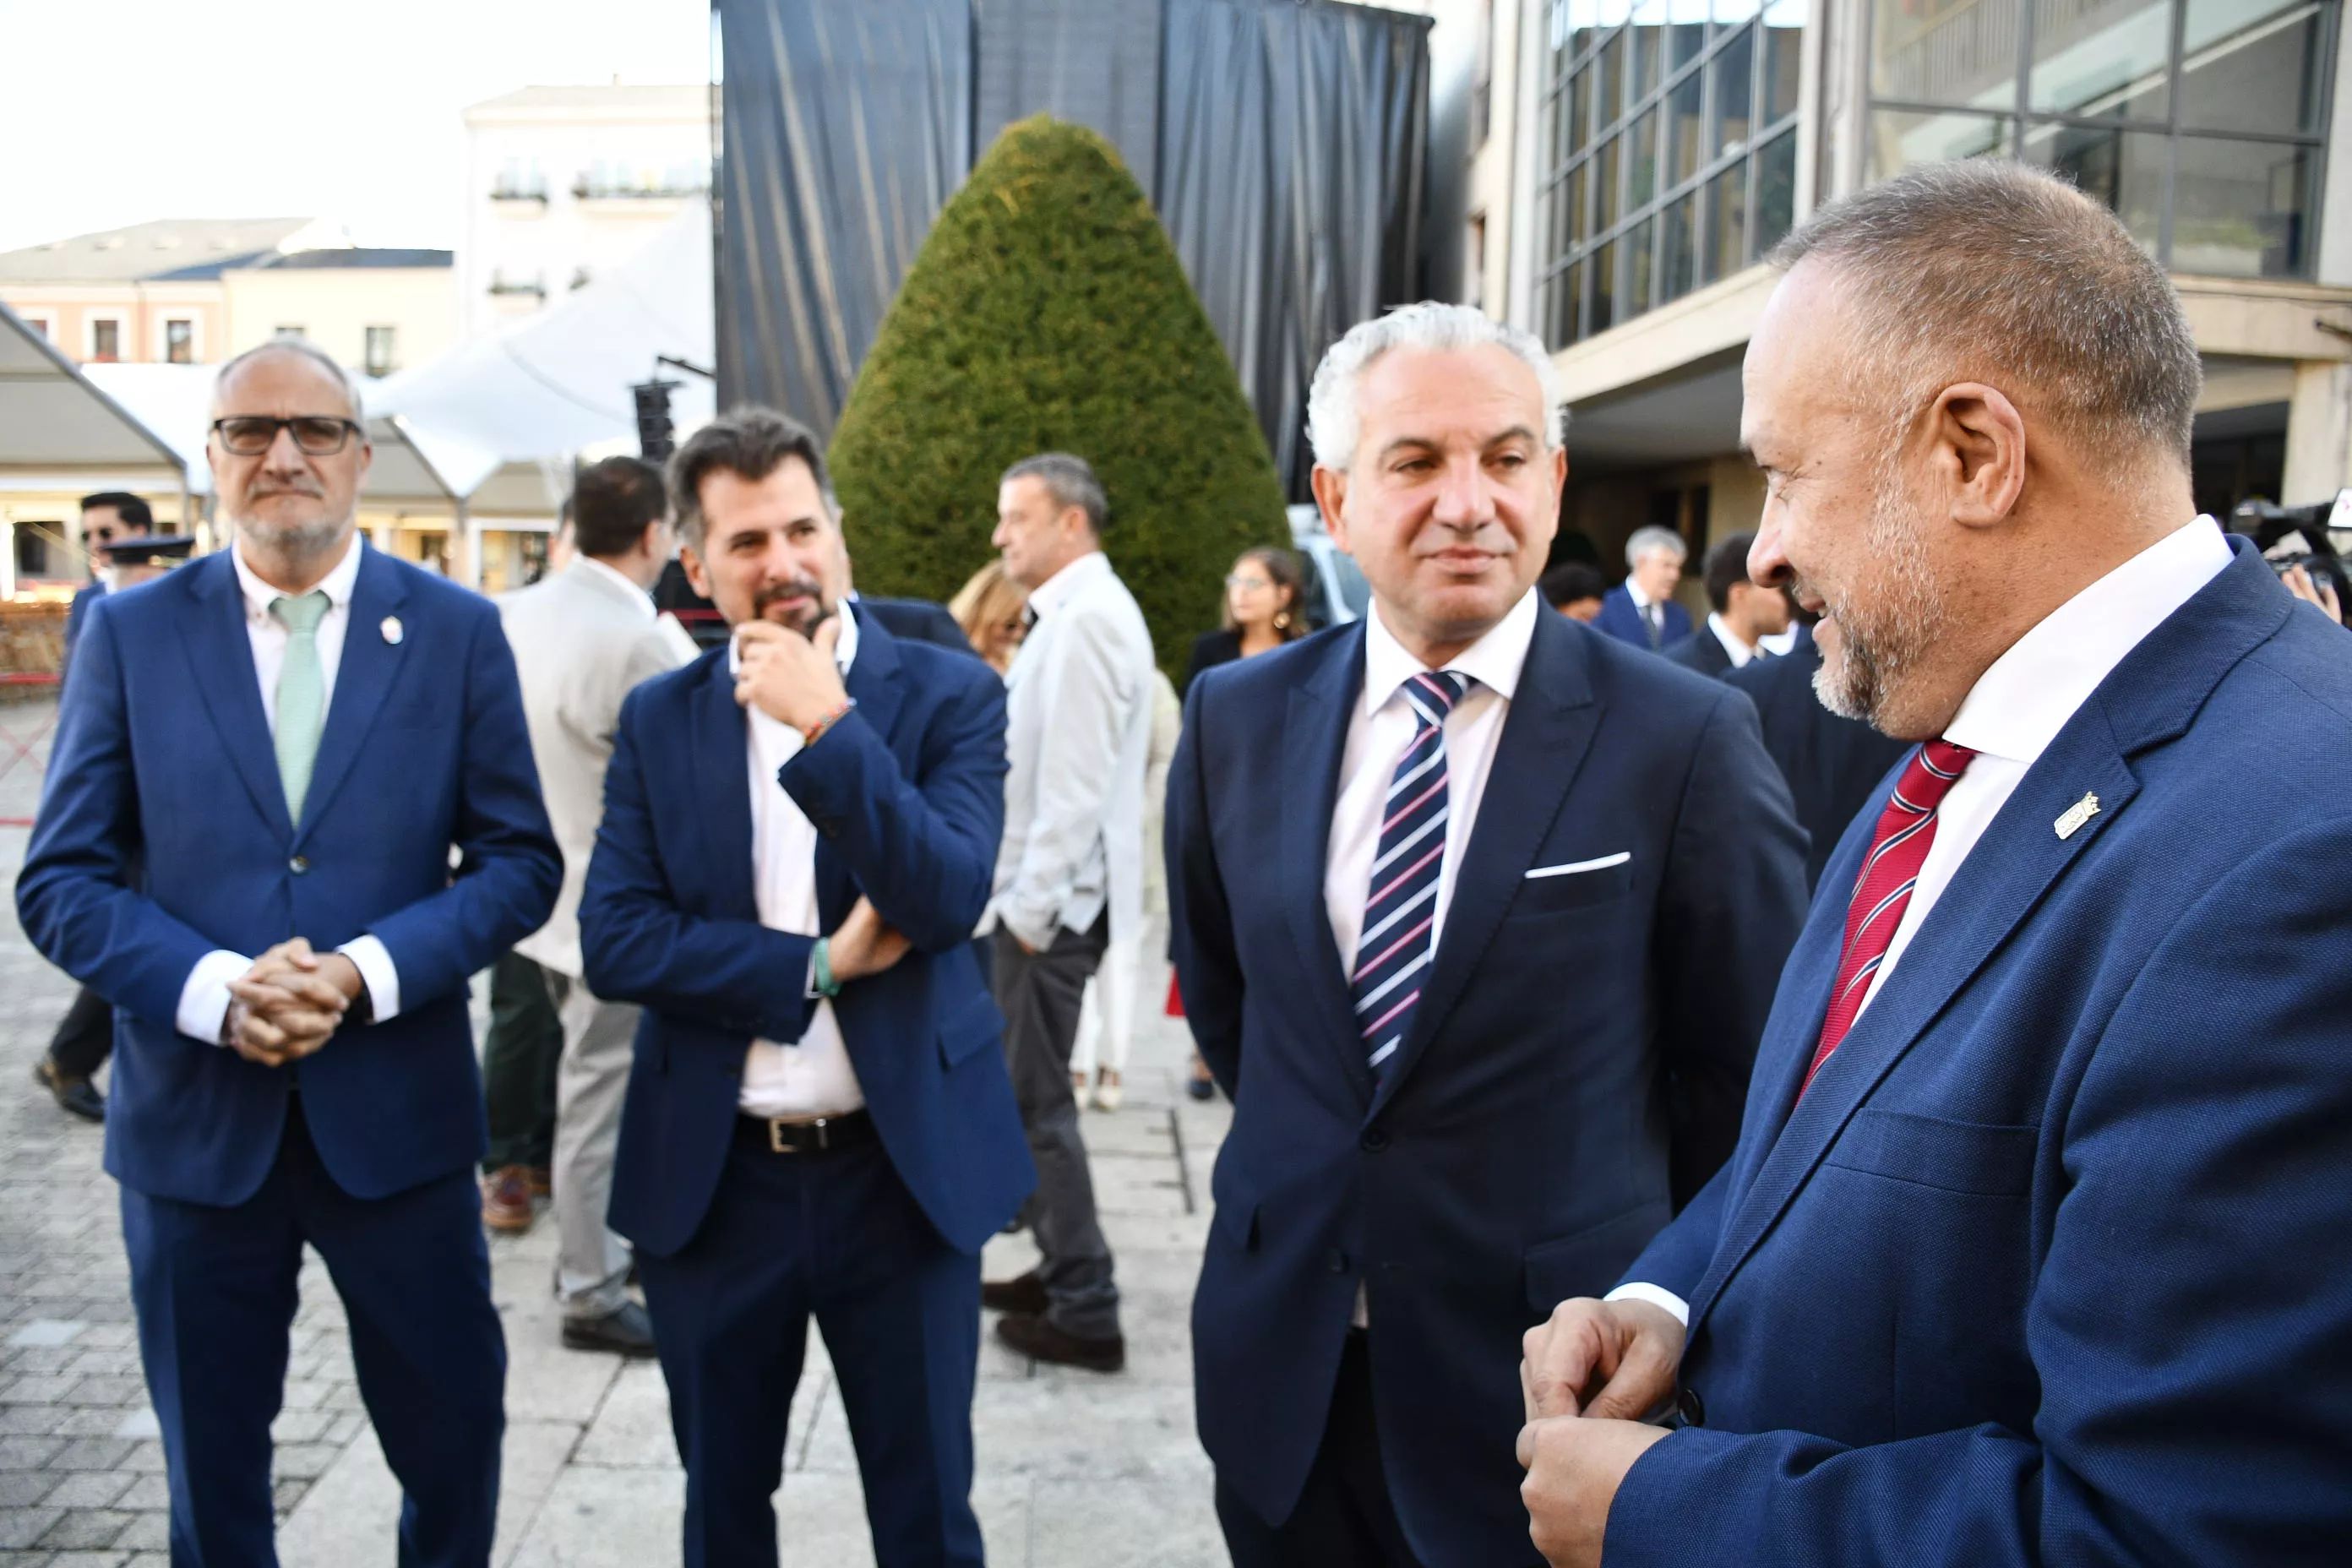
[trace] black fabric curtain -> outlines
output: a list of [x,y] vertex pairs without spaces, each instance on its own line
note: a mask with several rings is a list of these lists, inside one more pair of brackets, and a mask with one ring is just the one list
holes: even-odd
[[719,177],[714,184],[719,389],[722,406],[744,400],[770,404],[829,435],[888,305],[939,210],[970,171],[973,69],[971,0],[719,0],[724,78]]
[[720,398],[769,402],[829,433],[889,301],[938,210],[998,129],[1040,110],[1092,125],[1113,140],[1147,189],[1241,378],[1294,500],[1308,497],[1305,403],[1313,368],[1331,342],[1356,321],[1429,292],[1422,258],[1430,118],[1428,17],[1320,0],[713,0],[721,18],[725,80],[718,243]]
[[1312,458],[1304,437],[1307,384],[1322,354],[1350,325],[1428,291],[1419,264],[1428,133],[1428,20],[1356,5],[1297,4],[1295,0],[1171,0],[1165,16],[1156,204],[1193,284],[1234,362],[1293,500],[1306,500]]

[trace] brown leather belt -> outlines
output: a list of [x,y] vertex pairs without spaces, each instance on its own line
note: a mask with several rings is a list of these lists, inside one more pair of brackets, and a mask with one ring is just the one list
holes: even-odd
[[873,1141],[877,1135],[869,1112],[862,1108],[841,1115],[810,1120],[738,1116],[738,1135],[757,1144],[762,1151],[779,1154],[819,1153],[835,1152]]

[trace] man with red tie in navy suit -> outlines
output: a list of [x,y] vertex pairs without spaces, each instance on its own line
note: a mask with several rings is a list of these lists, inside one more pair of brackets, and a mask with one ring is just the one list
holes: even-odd
[[[1820,693],[1837,710],[1919,743],[1839,846],[1774,1003],[1735,1160],[1630,1268],[1613,1300],[1569,1300],[1528,1344],[1527,1494],[1536,1538],[1554,1564],[2020,1568],[2035,1563],[2341,1564],[2352,1542],[2352,637],[2287,595],[2258,555],[2194,512],[2189,461],[2200,361],[2171,281],[2108,209],[2042,172],[1974,159],[1912,173],[1823,210],[1775,258],[1786,269],[1747,351],[1743,432],[1769,484],[1752,572],[1822,613]],[[1635,1423],[1663,1404],[1680,1429]]]
[[143,1368],[167,1458],[174,1563],[273,1563],[270,1426],[280,1403],[305,1244],[326,1262],[347,1313],[358,1384],[386,1459],[405,1491],[397,1542],[401,1563],[482,1568],[492,1548],[500,1452],[504,1352],[472,1175],[486,1131],[467,1003],[467,979],[548,918],[562,865],[537,789],[514,663],[489,602],[375,551],[357,537],[353,505],[370,458],[357,393],[333,362],[306,344],[279,342],[231,360],[217,380],[207,453],[235,547],[96,603],[84,629],[17,900],[24,928],[42,952],[111,1002],[119,1023],[105,1164],[119,1182]]
[[1422,303],[1354,328],[1326,357],[1310,396],[1316,494],[1332,535],[1363,567],[1374,601],[1365,619],[1196,680],[1169,788],[1167,844],[1178,974],[1202,1054],[1234,1102],[1193,1317],[1199,1430],[1217,1469],[1217,1507],[1236,1568],[1496,1568],[1535,1562],[1517,1488],[1520,1339],[1562,1293],[1603,1290],[1728,1153],[1774,980],[1803,915],[1802,837],[1746,698],[1546,608],[1537,592],[1565,475],[1557,383],[1540,344],[1467,307]]
[[777,1562],[775,1493],[811,1319],[823,1331],[857,1453],[879,1568],[979,1567],[983,1543],[969,1500],[981,1297],[978,1256],[1035,1183],[1000,1042],[1002,1022],[970,941],[989,898],[1004,805],[1004,686],[971,657],[897,636],[847,597],[848,563],[820,447],[811,431],[769,410],[743,407],[707,424],[678,449],[669,469],[687,574],[733,628],[730,643],[626,698],[605,779],[606,805],[580,908],[586,983],[597,995],[645,1007],[622,1119],[610,1219],[635,1244],[687,1481],[683,1557],[688,1568],[751,1568]]

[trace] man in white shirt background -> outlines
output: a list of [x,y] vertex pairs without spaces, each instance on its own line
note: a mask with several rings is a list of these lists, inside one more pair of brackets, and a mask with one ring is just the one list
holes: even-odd
[[1100,548],[1109,506],[1093,469],[1078,457],[1048,453],[1016,463],[1002,477],[995,538],[1007,574],[1028,589],[1031,626],[1008,674],[1005,831],[994,874],[994,990],[1004,1015],[1008,1060],[1039,1179],[1027,1217],[1042,1257],[1035,1270],[984,1288],[1003,1342],[1036,1359],[1113,1372],[1125,1363],[1112,1254],[1098,1222],[1070,1071],[1086,986],[1109,942],[1139,931],[1143,918],[1142,817],[1152,721],[1152,643],[1139,609]]
[[2332,1563],[2352,1536],[2352,1077],[2343,1069],[2352,997],[2352,831],[2340,784],[2352,767],[2352,641],[2193,509],[2189,453],[2201,366],[2174,286],[2111,210],[2043,172],[1976,159],[1916,171],[1823,209],[1775,255],[1784,273],[1747,351],[1743,431],[1769,486],[1751,571],[1820,613],[1818,694],[1833,710],[1917,743],[1891,793],[1845,833],[1780,988],[1735,1159],[1601,1300],[1568,1300],[1528,1342],[1522,1459],[1534,1537],[1554,1565],[1898,1562],[1925,1568],[2092,1563]]
[[[567,505],[576,553],[563,569],[500,599],[500,616],[515,656],[542,794],[566,863],[562,889],[550,922],[516,945],[515,955],[538,968],[562,1025],[551,1173],[553,1213],[559,1232],[555,1288],[563,1315],[562,1340],[571,1348],[650,1356],[655,1346],[645,1313],[626,1294],[629,1253],[606,1225],[614,1154],[639,1008],[597,998],[583,982],[577,909],[604,805],[604,775],[623,700],[641,681],[684,663],[678,643],[660,625],[649,593],[674,552],[667,491],[660,470],[636,458],[614,456],[581,470]],[[492,1178],[512,1184],[522,1173],[508,1170]]]
[[1666,658],[1705,675],[1720,676],[1759,657],[1773,657],[1787,649],[1770,646],[1791,627],[1790,602],[1780,590],[1754,584],[1748,575],[1748,557],[1756,535],[1745,531],[1726,536],[1709,547],[1703,566],[1703,578],[1711,610],[1706,621],[1689,636],[1665,648]]
[[1541,344],[1469,307],[1421,303],[1355,327],[1325,357],[1309,399],[1316,491],[1327,525],[1371,584],[1372,611],[1354,626],[1209,672],[1193,684],[1168,795],[1171,924],[1187,1022],[1234,1110],[1212,1182],[1216,1208],[1192,1314],[1200,1436],[1216,1467],[1218,1512],[1236,1568],[1496,1568],[1533,1563],[1514,1460],[1521,1337],[1572,1279],[1604,1289],[1735,1145],[1753,1047],[1803,909],[1802,837],[1747,699],[1549,611],[1537,592],[1566,474],[1559,384]]
[[353,506],[370,458],[357,392],[330,359],[306,344],[281,341],[232,359],[218,374],[207,453],[235,545],[90,608],[16,899],[26,931],[47,956],[104,995],[119,1015],[105,1163],[120,1184],[142,1357],[169,1466],[173,1556],[194,1563],[272,1561],[271,1422],[279,1408],[305,1245],[323,1258],[344,1305],[361,1393],[385,1458],[405,1491],[398,1552],[404,1562],[482,1568],[492,1546],[502,1426],[503,1347],[471,1168],[483,1150],[481,1100],[465,997],[468,977],[548,918],[562,869],[538,791],[513,665],[494,609],[479,596],[377,552],[358,539]]
[[778,414],[745,407],[711,421],[681,446],[669,468],[687,575],[733,628],[728,643],[625,700],[580,915],[583,979],[595,994],[645,1008],[622,1121],[611,1219],[634,1242],[687,1480],[683,1561],[697,1567],[776,1562],[773,1508],[810,1321],[822,1329],[858,1453],[878,1564],[979,1564],[982,1543],[969,1501],[980,1308],[979,1252],[1034,1185],[992,1004],[971,940],[987,902],[1003,809],[1003,684],[981,660],[899,637],[846,598],[847,558],[815,436]]

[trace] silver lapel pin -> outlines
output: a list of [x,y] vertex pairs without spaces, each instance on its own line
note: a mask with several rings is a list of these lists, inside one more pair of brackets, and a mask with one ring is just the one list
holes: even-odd
[[386,616],[380,624],[380,632],[385,643],[395,646],[401,643],[404,635],[403,624],[396,616]]
[[2095,793],[2087,793],[2057,818],[2053,824],[2057,837],[2063,840],[2069,838],[2100,810],[2099,799]]

